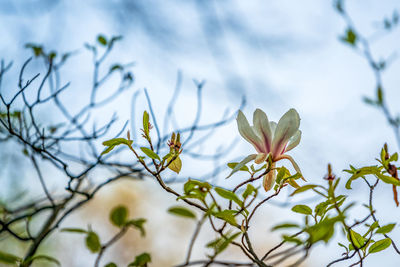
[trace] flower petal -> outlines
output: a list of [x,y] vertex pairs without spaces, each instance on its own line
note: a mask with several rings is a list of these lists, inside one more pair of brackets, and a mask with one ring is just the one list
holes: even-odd
[[284,152],[284,148],[291,137],[296,133],[299,128],[300,124],[300,119],[299,115],[295,109],[291,109],[283,115],[279,121],[274,134],[272,145],[273,154],[274,158],[278,156]]
[[302,133],[299,129],[289,140],[288,144],[285,150],[285,152],[289,151],[298,145],[301,139],[301,135]]
[[263,152],[263,149],[262,142],[260,139],[249,124],[248,121],[241,110],[239,110],[237,118],[237,123],[239,132],[243,138],[253,145],[258,153]]
[[265,153],[269,153],[271,151],[272,135],[272,134],[269,121],[267,115],[260,109],[256,109],[253,116],[253,123],[256,130],[263,143],[265,151]]
[[272,168],[263,178],[263,185],[264,189],[266,192],[270,190],[273,186],[275,182],[276,176],[276,170],[274,169],[275,167],[275,163],[273,163]]

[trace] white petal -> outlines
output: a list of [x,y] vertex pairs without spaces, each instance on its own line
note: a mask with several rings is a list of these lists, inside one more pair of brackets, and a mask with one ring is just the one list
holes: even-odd
[[301,139],[301,133],[302,133],[299,129],[289,140],[288,144],[285,150],[286,152],[289,151],[298,145]]
[[243,138],[253,145],[257,151],[258,152],[263,152],[263,149],[262,142],[260,139],[249,124],[247,120],[242,111],[239,110],[237,118],[237,123],[239,132]]
[[255,128],[263,143],[266,154],[267,153],[271,151],[272,138],[272,134],[269,121],[267,115],[260,109],[256,109],[253,116],[253,123]]
[[291,109],[283,115],[279,121],[277,126],[275,132],[272,144],[274,158],[278,156],[282,153],[290,138],[296,133],[299,128],[300,123],[300,119],[299,115],[295,109]]

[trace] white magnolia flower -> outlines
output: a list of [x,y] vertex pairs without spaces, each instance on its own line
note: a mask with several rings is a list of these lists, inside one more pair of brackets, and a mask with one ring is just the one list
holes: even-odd
[[[256,109],[253,115],[253,126],[251,126],[241,110],[239,112],[237,118],[238,129],[242,137],[254,146],[258,154],[251,155],[246,159],[254,159],[257,164],[264,162],[268,157],[269,154],[273,163],[272,168],[275,168],[275,162],[283,159],[287,159],[290,161],[297,172],[301,173],[298,166],[291,156],[284,154],[299,144],[301,137],[301,132],[299,129],[300,123],[300,119],[299,115],[295,109],[291,109],[284,114],[277,123],[268,120],[267,116],[261,109]],[[267,174],[265,176],[263,182],[264,189],[267,191],[271,189],[275,181],[276,174],[276,170],[272,170]]]

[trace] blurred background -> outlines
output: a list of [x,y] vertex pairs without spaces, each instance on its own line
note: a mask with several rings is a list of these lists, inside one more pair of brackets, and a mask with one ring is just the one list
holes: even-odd
[[[87,1],[35,0],[31,1],[0,1],[0,55],[2,59],[15,62],[12,74],[3,85],[3,90],[15,90],[18,69],[32,53],[23,47],[28,42],[39,43],[57,51],[72,51],[76,53],[64,68],[63,81],[71,81],[71,88],[62,99],[72,107],[87,101],[77,96],[87,90],[93,65],[90,54],[82,47],[85,42],[94,42],[99,33],[107,35],[122,35],[123,39],[113,51],[112,57],[124,63],[133,62],[134,85],[131,90],[122,94],[115,103],[97,114],[101,123],[101,117],[116,112],[121,122],[114,133],[119,131],[128,119],[134,125],[147,105],[142,88],[147,88],[156,116],[163,116],[178,80],[181,87],[175,111],[176,120],[180,126],[190,126],[196,114],[197,92],[193,80],[204,81],[202,123],[214,122],[222,118],[226,112],[235,112],[240,106],[242,99],[246,98],[245,114],[250,118],[255,107],[262,108],[274,122],[290,108],[296,108],[301,117],[302,142],[290,153],[296,160],[308,182],[319,182],[326,173],[326,164],[331,163],[337,176],[348,177],[341,171],[351,164],[357,167],[372,164],[386,141],[393,152],[399,148],[392,132],[381,113],[362,101],[362,97],[374,95],[374,76],[364,59],[350,47],[339,40],[347,26],[333,7],[333,2],[312,0],[300,1],[232,1],[135,0]],[[121,181],[100,192],[91,204],[85,206],[65,222],[65,226],[88,225],[103,229],[102,234],[106,240],[114,231],[106,225],[109,210],[117,204],[127,204],[133,216],[148,218],[147,236],[144,240],[133,230],[106,253],[105,258],[124,263],[140,252],[151,251],[153,258],[153,266],[170,266],[181,262],[195,224],[166,214],[168,207],[175,204],[175,200],[160,189],[150,178],[144,181]],[[358,29],[369,37],[382,30],[382,19],[400,8],[398,1],[353,0],[346,2],[346,8]],[[297,199],[288,204],[284,195],[280,199],[264,208],[257,218],[259,224],[253,233],[259,252],[273,246],[280,239],[278,234],[271,235],[269,230],[272,225],[294,219],[289,207],[303,200]],[[3,197],[14,194],[17,189],[33,196],[40,194],[33,189],[39,186],[30,181],[30,167],[15,169],[15,163],[22,164],[17,152],[13,153],[2,144],[0,181]],[[57,254],[64,266],[90,266],[94,259],[84,248],[82,236],[54,235],[46,242],[47,246],[57,246]],[[219,165],[252,152],[252,148],[238,136],[236,125],[234,121],[223,128],[201,148],[201,153],[210,155],[234,142],[235,146],[219,162]],[[400,69],[398,60],[394,60],[384,75],[388,105],[398,112]],[[400,214],[393,204],[390,187],[377,190],[376,206],[380,209],[379,217],[387,223],[400,220]],[[372,45],[373,53],[378,57],[386,58],[397,53],[400,37],[396,28],[391,34],[376,38]],[[333,241],[329,246],[320,244],[302,266],[320,266],[342,255]],[[197,162],[197,158],[183,158],[184,167],[178,181],[193,177],[201,179],[205,169],[211,171],[216,163],[212,161]],[[399,262],[390,249],[367,259],[366,266],[398,266]],[[213,233],[205,229],[195,247],[194,259],[204,257],[204,244],[213,238]],[[230,188],[240,176],[226,182],[224,172],[212,180],[214,184]],[[54,177],[49,182],[54,190],[63,184]],[[365,194],[365,188],[354,187],[353,196]],[[230,249],[224,253],[225,257],[235,258],[238,253]],[[43,111],[44,120],[53,120],[52,115]],[[38,64],[31,72],[45,71]],[[400,238],[400,230],[396,227],[393,237]],[[135,92],[138,96],[132,108],[132,97]],[[132,109],[137,112],[132,118]]]

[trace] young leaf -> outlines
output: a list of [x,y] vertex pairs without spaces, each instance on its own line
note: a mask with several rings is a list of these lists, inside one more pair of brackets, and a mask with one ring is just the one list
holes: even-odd
[[97,40],[101,45],[105,46],[107,45],[107,41],[105,37],[106,36],[101,35],[98,35]]
[[392,231],[396,224],[394,223],[390,224],[388,224],[379,228],[376,232],[376,233],[381,234],[386,234]]
[[109,262],[111,263],[107,263],[104,267],[119,267],[113,262]]
[[257,188],[256,188],[252,185],[250,183],[248,184],[247,185],[246,189],[242,194],[243,199],[245,199],[249,196],[254,193],[254,196],[256,196],[258,192],[257,193]]
[[[236,162],[230,162],[232,163],[228,163],[227,166],[232,169],[233,169],[240,163]],[[240,167],[240,171],[247,171],[248,173],[249,169],[245,164],[241,169]]]
[[0,251],[0,263],[11,264],[15,265],[16,264],[22,260],[21,258],[15,255],[8,253]]
[[224,188],[221,188],[217,187],[213,189],[219,194],[217,195],[219,195],[223,198],[234,201],[236,203],[240,206],[243,206],[243,203],[236,194],[231,191],[223,189]]
[[120,205],[113,208],[110,213],[110,220],[112,223],[114,225],[118,227],[125,225],[128,215],[129,217],[129,212],[127,208],[125,206],[121,205]]
[[61,232],[67,232],[78,233],[82,233],[86,234],[87,232],[86,230],[78,228],[65,228],[61,229]]
[[61,263],[56,259],[50,256],[44,255],[36,255],[34,256],[29,258],[24,261],[25,264],[27,264],[37,260],[44,260],[55,264],[59,266],[61,266]]
[[[178,174],[181,170],[182,166],[182,162],[179,156],[175,158],[168,166],[168,168]],[[172,158],[171,156],[171,159],[168,160],[168,164],[169,162]]]
[[142,151],[143,152],[149,157],[152,159],[156,160],[160,160],[160,158],[155,152],[148,148],[144,147],[140,147],[140,148]]
[[234,214],[237,212],[233,210],[222,210],[224,211],[217,212],[214,214],[217,218],[221,219],[234,226],[236,226],[238,225],[235,218]]
[[350,230],[350,238],[348,235],[348,240],[358,248],[362,247],[364,245],[365,239],[358,233],[352,230]]
[[391,239],[387,238],[375,242],[375,243],[371,245],[369,249],[369,253],[376,253],[383,250],[387,248],[391,245],[392,242]]
[[312,209],[309,207],[305,205],[295,205],[292,209],[293,212],[299,213],[307,215],[311,215],[312,213]]
[[137,219],[130,220],[125,224],[128,226],[132,226],[136,228],[141,232],[141,236],[145,236],[146,233],[144,228],[144,224],[146,221],[146,219],[141,218]]
[[151,262],[151,257],[149,253],[143,253],[137,256],[136,256],[135,260],[128,265],[128,267],[146,267],[147,265],[147,264]]
[[189,218],[196,219],[196,215],[190,210],[184,207],[180,206],[175,206],[168,209],[168,212],[174,215]]
[[101,248],[101,245],[100,240],[98,236],[95,232],[91,231],[87,234],[85,241],[87,248],[93,253],[99,252]]
[[317,187],[318,187],[318,185],[308,184],[309,185],[305,185],[295,190],[290,196],[292,196],[296,194],[301,193],[314,188]]
[[244,166],[248,163],[253,160],[257,157],[257,154],[252,154],[250,155],[245,158],[235,166],[231,172],[226,178],[228,178],[232,176],[232,175],[238,171]]
[[298,228],[299,226],[298,224],[290,223],[282,223],[284,224],[280,224],[275,226],[270,230],[273,231],[280,229],[294,228]]
[[149,115],[147,111],[144,111],[143,114],[143,130],[145,135],[148,136],[149,136],[149,129],[150,131],[149,122]]

